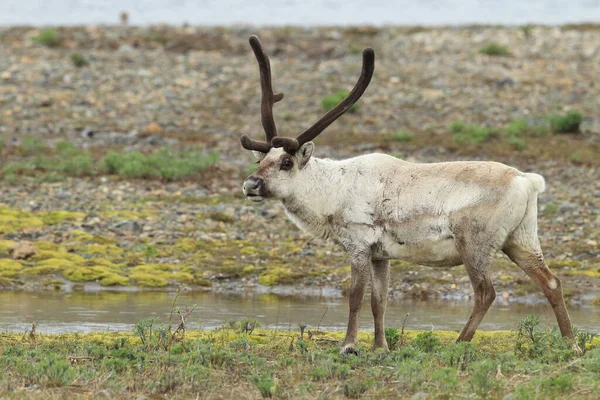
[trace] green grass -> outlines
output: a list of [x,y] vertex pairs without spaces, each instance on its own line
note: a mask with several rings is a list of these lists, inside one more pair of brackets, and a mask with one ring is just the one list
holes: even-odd
[[463,121],[456,121],[451,124],[449,128],[453,135],[453,141],[460,144],[470,144],[474,145],[483,143],[498,135],[498,131],[490,128],[475,124],[468,124]]
[[414,139],[414,135],[412,132],[406,131],[398,131],[385,136],[385,140],[391,141],[395,141],[404,143],[412,141]]
[[130,179],[149,179],[158,178],[168,181],[173,181],[182,180],[196,175],[208,166],[213,165],[219,160],[219,154],[215,152],[210,153],[207,155],[200,152],[180,152],[165,148],[151,154],[145,155],[137,151],[131,152],[120,152],[112,151],[108,153],[104,159],[103,163],[105,171],[110,174],[115,174]]
[[505,56],[510,55],[510,52],[507,46],[502,45],[495,43],[491,43],[479,49],[479,53],[482,54],[493,56]]
[[71,56],[71,60],[74,66],[79,67],[83,67],[89,65],[89,63],[86,57],[79,53],[73,53]]
[[576,133],[580,132],[580,126],[583,121],[583,115],[577,111],[569,111],[563,115],[551,115],[547,117],[549,121],[551,129],[554,133]]
[[[349,93],[346,91],[338,91],[333,94],[326,96],[321,100],[321,104],[324,111],[329,111],[343,100]],[[348,112],[354,113],[358,108],[358,104],[353,104]]]
[[4,181],[14,181],[20,176],[34,177],[40,181],[47,182],[59,181],[69,177],[97,176],[102,174],[117,175],[122,178],[129,179],[160,179],[166,181],[173,181],[184,180],[196,176],[204,169],[218,162],[219,154],[215,152],[207,153],[201,150],[181,151],[167,148],[163,148],[149,154],[145,154],[135,151],[109,151],[103,158],[95,159],[90,152],[79,149],[69,142],[63,141],[56,143],[52,149],[40,139],[32,138],[24,138],[17,151],[20,158],[12,161],[0,160],[0,170]]
[[50,28],[46,28],[41,31],[37,36],[33,37],[33,41],[44,46],[52,48],[60,46],[61,41],[60,37],[58,33],[55,29]]
[[359,332],[358,355],[343,355],[338,352],[342,332],[328,333],[310,330],[302,335],[299,329],[282,331],[247,329],[254,321],[230,322],[217,331],[189,331],[178,325],[181,314],[186,320],[191,309],[174,310],[174,324],[146,318],[135,325],[132,332],[51,335],[25,334],[0,334],[2,379],[0,383],[0,397],[20,397],[27,390],[28,398],[67,398],[85,393],[89,397],[134,398],[145,396],[153,398],[255,398],[369,398],[374,399],[409,398],[419,391],[434,399],[461,398],[501,399],[509,394],[516,399],[545,398],[570,398],[593,399],[600,388],[600,350],[598,338],[579,333],[578,338],[588,351],[578,358],[557,332],[540,330],[534,317],[528,317],[520,323],[515,332],[479,332],[472,343],[452,343],[458,334],[454,332],[424,332],[406,331],[397,347],[387,354],[369,350],[372,334]]

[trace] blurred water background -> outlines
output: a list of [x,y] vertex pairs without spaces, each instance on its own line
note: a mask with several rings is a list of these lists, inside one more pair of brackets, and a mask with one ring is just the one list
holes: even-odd
[[129,23],[136,25],[144,25],[164,23],[177,25],[187,23],[194,25],[223,25],[238,24],[261,25],[295,25],[304,26],[327,25],[357,25],[361,24],[380,25],[453,25],[476,24],[562,24],[600,21],[600,0],[380,0],[347,0],[343,2],[331,0],[263,0],[257,1],[235,0],[1,0],[0,5],[0,25],[65,25],[110,24],[118,23],[120,11],[129,13]]

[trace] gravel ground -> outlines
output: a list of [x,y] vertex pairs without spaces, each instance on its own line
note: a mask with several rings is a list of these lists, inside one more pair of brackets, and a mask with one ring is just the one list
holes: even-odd
[[[279,28],[275,29],[166,27],[86,27],[57,29],[62,41],[55,49],[42,46],[31,40],[40,31],[32,28],[0,28],[0,136],[5,143],[0,164],[22,157],[15,150],[25,137],[38,137],[50,145],[65,139],[79,147],[102,154],[107,148],[152,150],[161,146],[180,147],[201,146],[221,153],[220,163],[188,182],[124,181],[108,175],[46,183],[26,178],[3,185],[0,206],[32,215],[58,210],[84,213],[53,224],[0,231],[0,240],[46,242],[93,260],[96,256],[79,247],[101,241],[125,250],[125,255],[102,255],[106,262],[130,268],[149,263],[181,266],[212,290],[266,289],[258,282],[302,288],[348,286],[349,270],[342,252],[332,245],[313,241],[288,222],[280,205],[271,201],[256,206],[241,198],[240,186],[253,157],[239,147],[238,135],[245,132],[260,139],[258,72],[246,38],[257,32],[271,57],[275,90],[287,95],[276,107],[279,131],[291,137],[320,116],[320,98],[337,90],[350,88],[359,74],[361,47],[372,46],[377,55],[375,78],[360,103],[358,112],[344,116],[317,139],[317,156],[340,158],[377,150],[395,153],[410,161],[429,162],[465,159],[492,159],[545,175],[548,189],[540,198],[540,235],[547,259],[562,278],[572,301],[588,302],[600,292],[600,93],[600,29],[594,26],[568,27],[368,28]],[[475,146],[460,146],[452,142],[447,125],[459,119],[498,129],[517,117],[534,121],[542,115],[577,109],[585,116],[581,134],[530,138],[526,149],[517,151],[498,141]],[[472,292],[462,268],[442,270],[396,263],[391,293],[396,296],[465,297]],[[502,295],[526,299],[533,292],[524,274],[505,259],[498,259],[496,281]],[[77,288],[81,285],[57,275],[51,283],[19,276],[4,287],[37,289],[50,287]],[[478,49],[493,41],[507,46],[511,55],[497,57],[479,54]],[[389,132],[412,131],[416,138],[407,144],[384,139]],[[174,280],[165,287],[199,288],[198,281]],[[88,59],[89,66],[77,69],[70,60],[75,51]],[[104,239],[76,239],[79,231]],[[38,265],[36,260],[24,264],[25,269]]]

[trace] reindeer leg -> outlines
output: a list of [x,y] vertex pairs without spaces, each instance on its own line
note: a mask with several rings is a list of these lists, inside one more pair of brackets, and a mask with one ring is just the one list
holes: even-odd
[[516,243],[509,243],[503,250],[529,277],[539,285],[551,305],[553,310],[562,335],[574,341],[573,344],[573,350],[579,354],[583,354],[581,350],[574,340],[575,340],[571,322],[565,303],[562,291],[562,286],[560,281],[550,270],[545,263],[544,258],[540,249],[529,249]]
[[384,318],[386,309],[389,283],[389,260],[373,260],[371,269],[372,275],[371,307],[374,319],[375,334],[374,345],[373,349],[382,349],[388,352],[388,346],[385,338],[384,325]]
[[461,223],[456,225],[453,232],[457,249],[461,255],[475,294],[475,302],[472,314],[458,337],[457,342],[462,341],[470,341],[474,335],[476,330],[496,297],[496,293],[489,275],[488,269],[494,252],[494,234],[485,233],[485,229],[486,224],[479,221],[464,217],[461,221]]
[[355,353],[354,347],[357,345],[358,319],[363,302],[366,285],[369,279],[370,259],[363,254],[358,255],[353,255],[351,261],[351,284],[349,298],[349,314],[348,325],[346,335],[342,345],[341,353]]
[[488,273],[487,269],[489,262],[485,263],[481,261],[476,263],[465,262],[465,266],[473,287],[475,294],[475,304],[471,316],[458,337],[457,342],[464,341],[470,341],[474,335],[476,330],[496,297],[496,293]]

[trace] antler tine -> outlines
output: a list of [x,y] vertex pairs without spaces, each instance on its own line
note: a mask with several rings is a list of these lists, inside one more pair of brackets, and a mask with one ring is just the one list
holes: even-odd
[[289,138],[277,137],[273,139],[271,143],[276,147],[283,147],[285,151],[292,154],[299,149],[299,147],[315,138],[321,133],[332,123],[351,108],[351,107],[363,94],[370,82],[374,71],[374,62],[375,56],[372,48],[365,48],[362,54],[363,58],[361,74],[353,89],[345,99],[333,108],[322,117],[313,125],[295,138]]
[[273,94],[270,65],[269,59],[264,51],[261,43],[256,35],[252,35],[249,40],[249,41],[259,65],[261,81],[262,100],[261,101],[261,120],[266,136],[266,142],[270,143],[273,138],[277,136],[277,131],[273,114],[273,104],[283,99],[283,93]]

